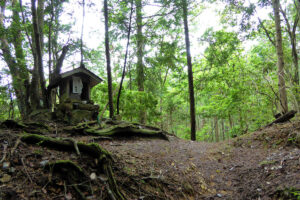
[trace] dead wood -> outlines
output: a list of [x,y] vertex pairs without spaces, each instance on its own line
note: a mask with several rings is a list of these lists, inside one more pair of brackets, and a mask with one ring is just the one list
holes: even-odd
[[[123,195],[119,190],[114,177],[112,167],[112,162],[113,162],[111,154],[100,146],[100,145],[94,143],[86,144],[78,141],[77,145],[80,152],[87,155],[97,159],[99,160],[98,165],[99,169],[99,172],[105,174],[108,178],[108,183],[114,197],[117,199],[123,200],[124,199]],[[50,137],[47,137],[35,134],[26,134],[20,139],[24,142],[32,144],[35,144],[49,148],[55,149],[61,151],[75,151],[73,142],[64,140],[65,139],[58,139]]]
[[294,117],[297,112],[298,111],[292,110],[288,112],[279,117],[275,120],[267,125],[266,127],[270,126],[274,124],[280,123],[284,123],[284,122],[288,121]]

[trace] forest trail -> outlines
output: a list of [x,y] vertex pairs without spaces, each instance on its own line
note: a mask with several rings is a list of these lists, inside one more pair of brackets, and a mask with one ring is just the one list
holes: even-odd
[[[112,139],[101,139],[89,136],[72,136],[74,140],[87,143],[96,142],[112,154],[114,175],[121,191],[127,199],[240,199],[299,199],[300,183],[300,155],[299,142],[300,122],[275,125],[231,140],[218,143],[195,142],[180,139],[174,136],[169,136],[169,141],[160,139],[142,138],[137,137]],[[43,163],[59,160],[69,160],[75,163],[83,169],[84,173],[91,177],[88,188],[93,192],[88,191],[82,192],[87,199],[106,199],[105,192],[105,185],[95,181],[92,177],[96,171],[92,160],[85,155],[78,156],[74,153],[59,151],[26,144],[21,142],[17,146],[20,130],[1,129],[0,140],[1,144],[7,148],[5,151],[10,152],[15,151],[16,153],[6,157],[0,167],[0,199],[78,199],[76,192],[72,188],[72,184],[67,184],[63,176],[56,176],[42,167]],[[48,136],[68,138],[70,135],[58,128],[58,132],[46,135]],[[11,165],[5,168],[4,163]],[[77,184],[84,185],[85,181]],[[1,153],[0,159],[5,157]]]
[[289,199],[293,197],[289,196],[283,196],[284,190],[287,195],[292,190],[298,191],[299,196],[300,184],[300,149],[292,145],[289,147],[288,135],[296,130],[300,131],[300,123],[296,124],[290,124],[277,125],[258,131],[253,134],[249,134],[233,140],[217,143],[196,142],[179,139],[175,137],[170,137],[170,141],[158,140],[136,140],[105,142],[100,144],[117,156],[118,162],[122,163],[132,174],[163,179],[173,183],[175,182],[182,186],[176,189],[186,193],[190,192],[194,194],[188,197],[191,199],[271,199],[284,198]]

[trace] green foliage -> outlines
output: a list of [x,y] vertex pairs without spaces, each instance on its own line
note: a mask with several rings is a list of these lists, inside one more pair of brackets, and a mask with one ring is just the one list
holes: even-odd
[[[123,89],[125,90],[122,92],[122,96],[120,104],[120,113],[122,116],[124,121],[125,120],[138,121],[139,117],[139,111],[141,110],[145,110],[147,114],[149,124],[150,123],[154,123],[158,121],[159,117],[159,112],[158,112],[154,109],[157,105],[157,100],[151,93],[129,90]],[[99,84],[93,89],[92,94],[92,98],[100,107],[100,111],[102,111],[107,103],[108,93],[106,84]],[[116,90],[116,84],[113,85],[113,90]],[[114,104],[116,104],[116,98],[114,98]],[[108,113],[107,111],[105,116],[108,117]]]

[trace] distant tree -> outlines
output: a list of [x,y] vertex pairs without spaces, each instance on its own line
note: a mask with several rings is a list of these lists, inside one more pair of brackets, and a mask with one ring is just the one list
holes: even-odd
[[[137,56],[137,79],[138,91],[144,92],[144,83],[145,79],[144,74],[144,65],[143,61],[144,55],[144,49],[145,43],[142,28],[143,30],[142,11],[142,0],[135,0],[136,8],[136,18],[137,32],[136,36]],[[142,124],[146,122],[146,114],[145,110],[140,110],[140,121]],[[144,102],[139,102],[142,103]]]

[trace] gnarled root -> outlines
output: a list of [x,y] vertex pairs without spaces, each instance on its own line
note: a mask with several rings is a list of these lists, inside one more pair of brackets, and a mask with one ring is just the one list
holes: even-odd
[[[98,160],[98,165],[99,169],[98,170],[106,175],[109,181],[107,181],[113,197],[116,199],[121,200],[125,199],[123,195],[119,190],[114,177],[112,167],[112,157],[110,153],[95,143],[86,144],[81,142],[77,143],[78,150],[82,153],[92,157]],[[27,134],[22,136],[21,140],[26,143],[35,144],[49,148],[55,149],[61,151],[76,151],[74,147],[74,142],[64,139],[58,139],[50,137],[47,137],[35,134]]]

